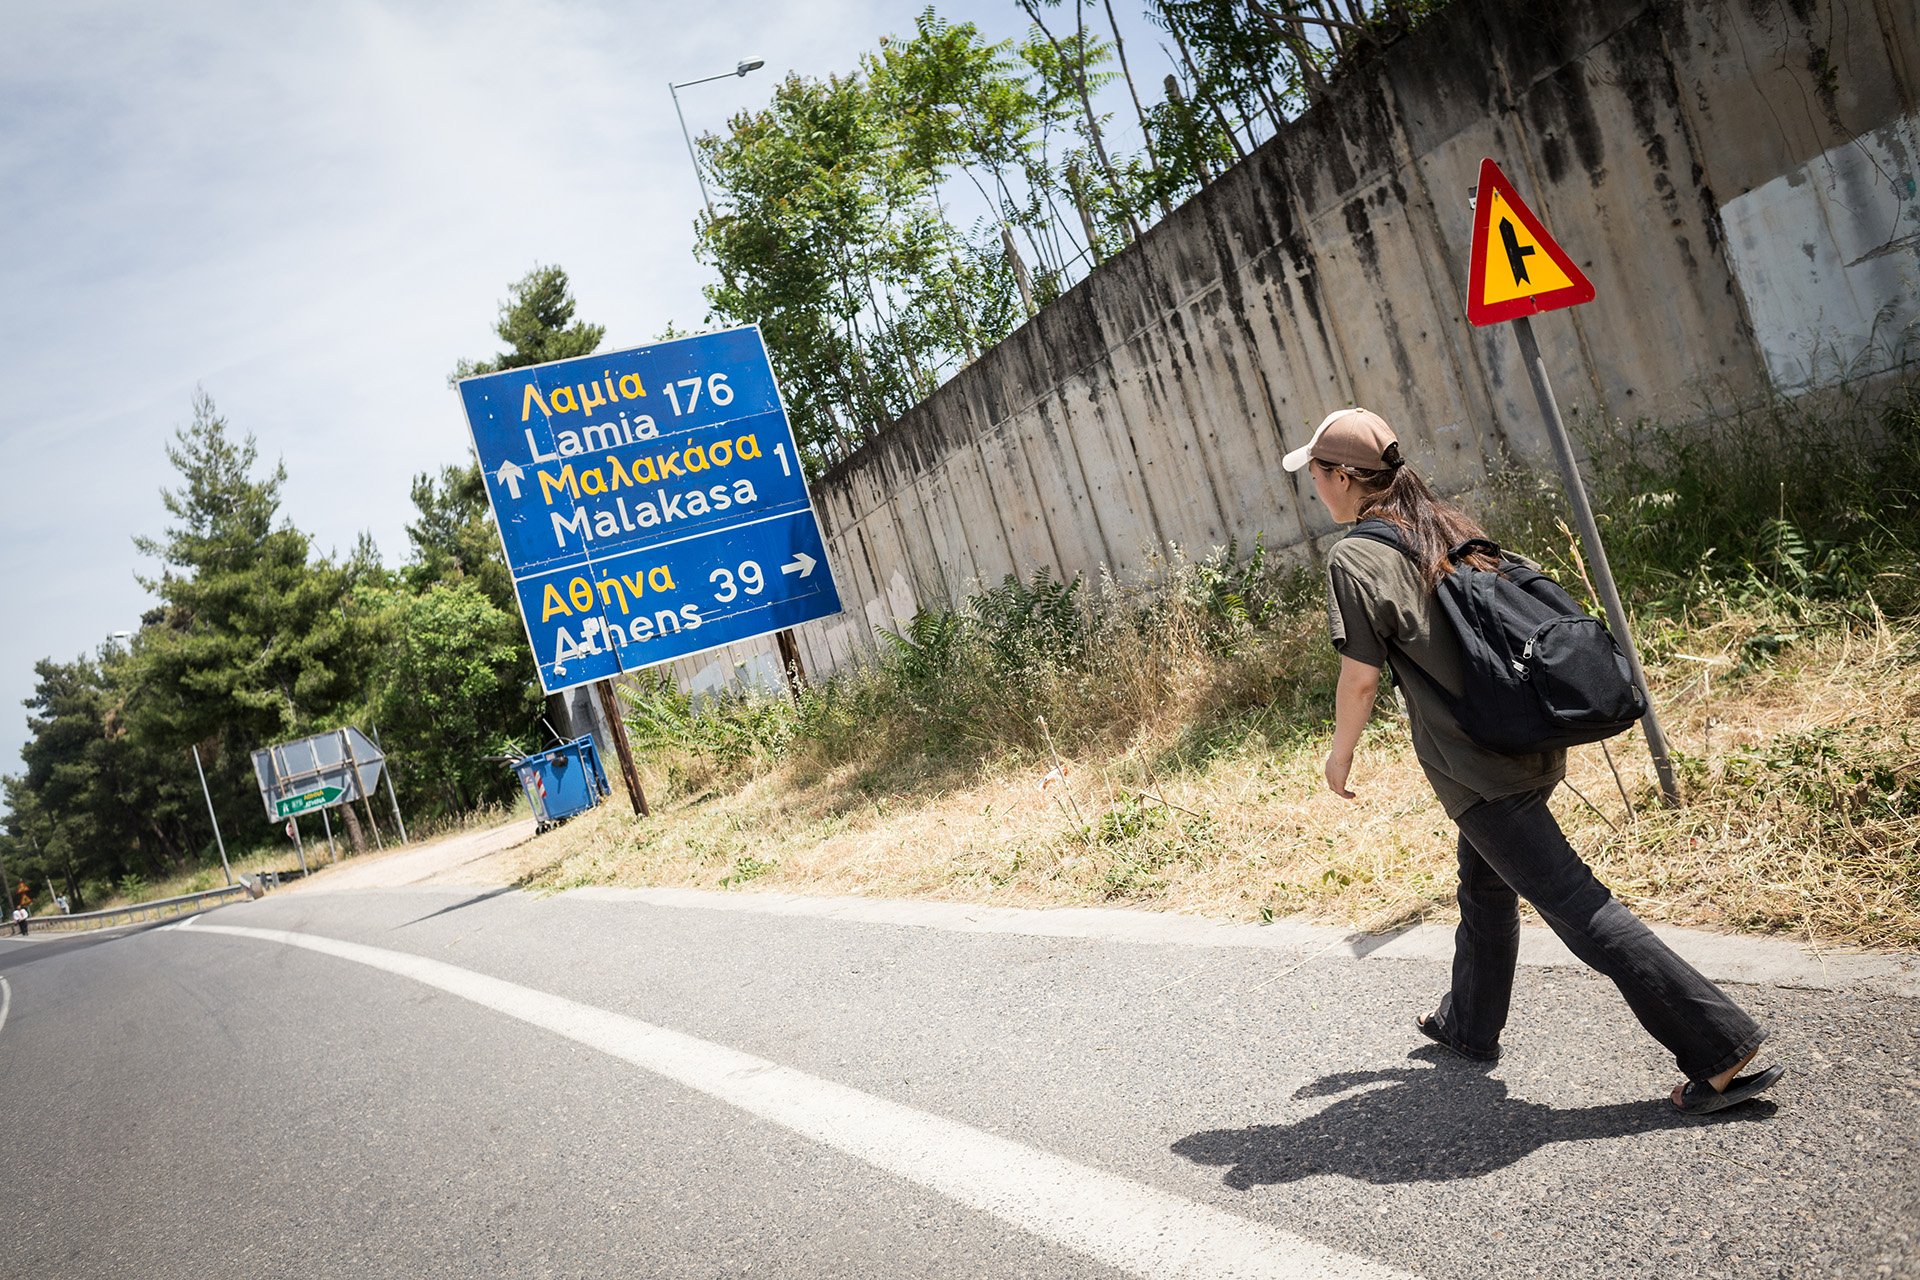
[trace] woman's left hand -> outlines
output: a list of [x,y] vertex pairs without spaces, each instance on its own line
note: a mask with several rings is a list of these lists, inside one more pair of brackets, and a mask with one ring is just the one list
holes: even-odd
[[1336,692],[1335,732],[1325,767],[1325,776],[1330,789],[1343,799],[1352,800],[1356,797],[1347,787],[1356,749],[1377,695],[1381,669],[1343,654]]
[[1324,770],[1327,783],[1332,791],[1343,799],[1354,800],[1357,794],[1346,787],[1352,769],[1353,759],[1351,753],[1343,754],[1337,751],[1327,757]]

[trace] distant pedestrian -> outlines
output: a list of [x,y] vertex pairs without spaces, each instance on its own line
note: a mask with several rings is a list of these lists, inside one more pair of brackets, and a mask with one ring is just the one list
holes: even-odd
[[1445,701],[1463,691],[1461,646],[1436,597],[1456,549],[1477,569],[1499,569],[1495,556],[1461,546],[1484,533],[1461,509],[1435,496],[1403,458],[1393,431],[1381,417],[1360,408],[1329,413],[1307,444],[1285,456],[1286,470],[1310,469],[1316,493],[1339,524],[1374,516],[1388,522],[1404,549],[1364,537],[1345,537],[1328,554],[1330,633],[1341,658],[1333,743],[1324,767],[1327,786],[1346,800],[1355,750],[1376,698],[1381,668],[1391,661],[1407,707],[1415,754],[1446,812],[1458,827],[1459,909],[1451,987],[1432,1014],[1415,1019],[1421,1033],[1466,1058],[1493,1061],[1508,1014],[1519,946],[1518,898],[1524,896],[1579,959],[1613,981],[1647,1032],[1673,1053],[1688,1082],[1672,1090],[1672,1105],[1686,1114],[1705,1114],[1751,1099],[1781,1077],[1780,1066],[1740,1076],[1767,1035],[1742,1009],[1665,945],[1603,885],[1565,839],[1546,802],[1565,772],[1564,748],[1514,756],[1483,748],[1463,731]]
[[24,906],[15,907],[12,918],[18,933],[22,937],[28,936],[28,928],[29,914]]

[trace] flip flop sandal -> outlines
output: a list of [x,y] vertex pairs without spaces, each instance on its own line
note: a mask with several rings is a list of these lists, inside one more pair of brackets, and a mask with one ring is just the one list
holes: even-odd
[[1500,1056],[1500,1050],[1497,1045],[1492,1050],[1481,1050],[1469,1047],[1455,1037],[1440,1020],[1437,1015],[1416,1017],[1416,1027],[1426,1037],[1452,1052],[1471,1061],[1487,1063],[1496,1062]]
[[1734,1078],[1725,1091],[1716,1091],[1707,1079],[1690,1081],[1683,1087],[1680,1102],[1672,1104],[1683,1114],[1701,1117],[1751,1100],[1778,1081],[1784,1073],[1783,1066],[1773,1065],[1762,1071]]

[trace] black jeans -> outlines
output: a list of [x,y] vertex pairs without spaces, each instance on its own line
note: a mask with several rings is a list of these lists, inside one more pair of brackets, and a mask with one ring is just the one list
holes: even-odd
[[1551,788],[1477,803],[1458,817],[1461,921],[1457,931],[1451,991],[1440,1007],[1441,1019],[1465,1046],[1493,1050],[1507,1019],[1519,945],[1518,897],[1524,896],[1576,957],[1614,982],[1647,1032],[1670,1051],[1689,1080],[1708,1077],[1735,1066],[1758,1047],[1767,1034],[1718,988],[1667,947],[1599,881],[1567,841],[1547,806]]

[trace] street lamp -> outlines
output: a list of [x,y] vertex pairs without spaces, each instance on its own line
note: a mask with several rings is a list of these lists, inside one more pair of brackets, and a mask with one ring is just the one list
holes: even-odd
[[[677,89],[733,77],[741,77],[764,66],[764,58],[748,58],[738,62],[733,72],[669,85],[678,118],[710,221],[714,220],[715,214],[678,99]],[[793,695],[797,699],[804,680],[804,670],[793,632],[790,628],[776,632],[776,643]]]
[[677,96],[677,89],[732,77],[741,77],[764,66],[764,59],[752,58],[739,61],[734,71],[687,82],[668,84],[689,154],[710,220],[714,217],[714,211],[704,181]]

